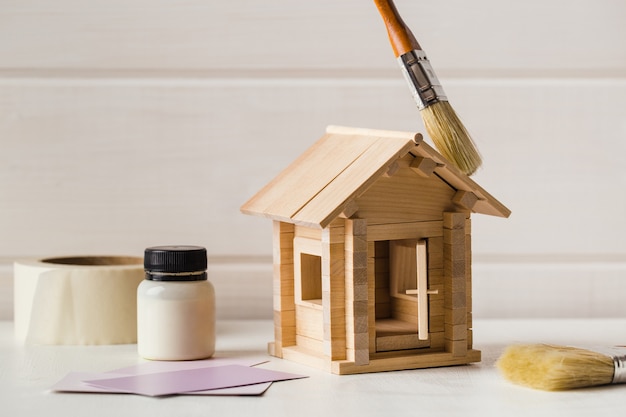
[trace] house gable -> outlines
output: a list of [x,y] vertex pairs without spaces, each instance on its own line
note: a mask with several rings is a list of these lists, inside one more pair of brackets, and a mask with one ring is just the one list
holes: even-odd
[[408,165],[413,156],[402,158],[400,166],[392,175],[379,177],[370,188],[360,196],[355,199],[357,209],[356,216],[368,220],[368,224],[398,223],[405,222],[442,220],[443,212],[459,210],[453,202],[457,191],[436,175],[424,176],[417,173]]

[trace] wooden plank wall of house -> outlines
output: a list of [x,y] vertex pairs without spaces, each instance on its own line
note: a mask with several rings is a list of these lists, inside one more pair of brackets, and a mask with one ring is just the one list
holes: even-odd
[[[373,3],[360,0],[298,2],[283,0],[234,0],[227,2],[149,0],[1,0],[0,11],[0,319],[12,317],[12,263],[16,258],[76,254],[141,254],[146,245],[185,243],[206,245],[211,260],[209,272],[219,294],[219,317],[272,317],[271,222],[239,214],[239,206],[319,137],[328,124],[422,132],[422,123],[390,51],[384,29]],[[623,169],[626,146],[626,25],[626,3],[620,0],[539,1],[505,2],[494,0],[427,2],[397,0],[397,5],[427,52],[454,106],[476,138],[486,165],[473,179],[514,211],[509,220],[478,215],[473,217],[474,317],[612,317],[626,314],[621,295],[626,289],[626,176]]]

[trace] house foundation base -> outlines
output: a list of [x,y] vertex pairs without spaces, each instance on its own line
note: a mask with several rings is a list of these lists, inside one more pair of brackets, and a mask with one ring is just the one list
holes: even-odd
[[389,352],[370,359],[368,364],[358,365],[351,361],[341,360],[330,361],[328,357],[312,351],[295,346],[283,347],[280,356],[276,354],[274,343],[268,343],[268,350],[271,355],[326,371],[334,374],[343,375],[403,370],[463,365],[482,361],[480,350],[469,349],[464,356],[455,356],[449,352],[429,352],[417,353]]

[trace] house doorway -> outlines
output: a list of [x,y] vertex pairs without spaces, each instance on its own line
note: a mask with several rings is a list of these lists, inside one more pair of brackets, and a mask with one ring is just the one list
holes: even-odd
[[428,290],[428,243],[426,239],[402,239],[404,240],[376,241],[374,247],[374,262],[376,285],[375,297],[376,333],[376,352],[385,352],[399,350],[426,348],[430,347],[429,329],[428,296],[434,292]]

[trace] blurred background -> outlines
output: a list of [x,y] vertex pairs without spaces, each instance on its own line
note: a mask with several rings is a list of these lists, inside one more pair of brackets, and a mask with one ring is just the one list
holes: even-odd
[[[272,318],[271,221],[242,215],[238,207],[323,134],[327,124],[424,132],[421,119],[393,56],[382,21],[372,1],[204,0],[0,0],[0,319],[12,318],[12,266],[15,259],[73,255],[141,255],[147,245],[194,244],[208,247],[210,278],[217,290],[219,318]],[[474,318],[626,317],[626,89],[626,3],[620,0],[432,1],[396,0],[396,5],[429,56],[451,102],[474,137],[484,157],[484,167],[472,178],[514,212],[509,219],[473,215]]]

